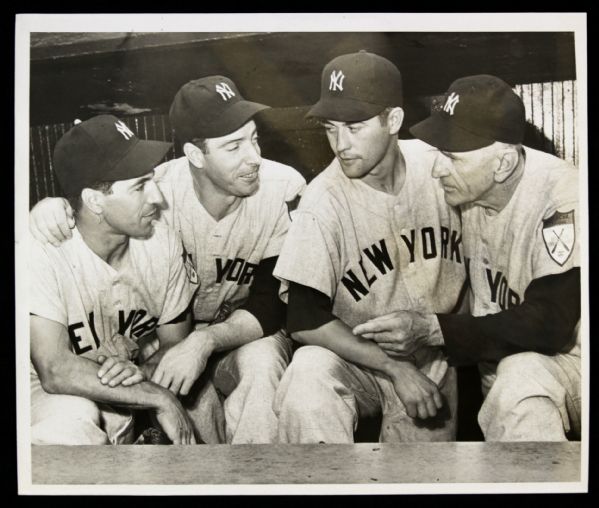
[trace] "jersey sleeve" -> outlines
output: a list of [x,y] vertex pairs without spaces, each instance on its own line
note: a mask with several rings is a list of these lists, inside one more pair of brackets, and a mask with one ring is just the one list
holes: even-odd
[[264,259],[280,255],[279,254],[301,196],[306,184],[302,176],[294,170],[286,184],[283,197],[284,201],[284,205],[279,211],[279,215],[272,234],[263,256]]
[[532,274],[535,279],[548,275],[562,273],[580,266],[580,218],[578,202],[578,176],[576,170],[563,171],[563,176],[555,183],[550,194],[547,198],[549,204],[535,234],[535,254],[532,260]]
[[321,222],[316,216],[309,212],[298,211],[294,218],[282,248],[275,270],[274,275],[285,283],[287,281],[294,282],[315,289],[334,300],[341,268],[340,249],[332,233]]
[[279,215],[272,233],[267,244],[262,258],[265,259],[278,256],[280,252],[291,222],[290,217],[285,207],[281,207],[279,211]]
[[164,324],[171,321],[180,315],[189,305],[194,296],[199,284],[198,276],[189,257],[185,251],[180,237],[174,230],[168,230],[169,256],[169,276],[164,304],[160,318],[159,324]]
[[48,319],[55,321],[67,326],[67,315],[66,308],[60,288],[58,277],[48,252],[39,242],[31,238],[31,243],[29,265],[29,281],[30,313]]

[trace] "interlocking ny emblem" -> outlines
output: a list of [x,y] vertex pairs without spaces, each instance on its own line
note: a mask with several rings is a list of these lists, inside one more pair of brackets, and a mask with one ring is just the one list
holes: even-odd
[[337,71],[332,71],[330,77],[329,90],[334,91],[343,91],[343,81],[345,76],[341,70]]
[[542,233],[547,251],[553,260],[561,266],[566,262],[572,253],[575,242],[574,209],[567,212],[560,212],[556,211],[554,215],[543,221],[543,228]]
[[221,96],[224,101],[226,101],[231,98],[235,96],[235,94],[232,90],[227,83],[222,82],[218,84],[217,84],[215,88],[216,90]]
[[115,125],[119,133],[121,133],[126,140],[128,140],[133,137],[134,137],[134,133],[128,128],[126,124],[119,120],[120,121],[115,122]]
[[443,108],[443,110],[453,116],[455,107],[459,101],[459,95],[454,92],[452,92],[452,93],[447,99],[445,104]]

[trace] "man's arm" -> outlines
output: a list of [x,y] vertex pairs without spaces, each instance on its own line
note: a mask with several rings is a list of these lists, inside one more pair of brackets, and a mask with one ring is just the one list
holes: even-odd
[[459,365],[484,361],[498,361],[508,355],[528,351],[532,351],[544,354],[555,354],[570,346],[573,330],[580,317],[580,271],[578,267],[561,274],[550,275],[533,280],[527,288],[522,303],[499,313],[478,317],[454,314],[421,314],[409,311],[398,311],[372,320],[354,328],[353,332],[369,339],[375,340],[383,349],[400,354],[409,354],[419,347],[427,345],[445,345],[452,363]]
[[282,327],[285,315],[285,306],[278,297],[279,282],[272,274],[277,258],[272,257],[262,261],[255,270],[248,300],[243,306],[233,312],[222,321],[193,332],[169,351],[164,353],[152,377],[153,381],[169,389],[176,394],[186,395],[195,381],[205,369],[209,358],[214,352],[225,351],[238,347],[274,332]]
[[311,288],[291,282],[289,286],[288,299],[288,330],[294,339],[304,344],[316,345],[329,349],[347,361],[379,372],[385,375],[391,380],[398,395],[406,407],[409,417],[432,418],[442,406],[442,399],[436,385],[424,375],[411,363],[391,358],[375,343],[357,336],[353,334],[350,327],[332,314],[332,304],[327,296]]
[[30,224],[30,230],[33,236],[43,244],[48,242],[55,246],[59,246],[64,241],[72,237],[72,229],[75,227],[75,223],[73,211],[67,200],[63,198],[44,198],[36,204],[30,212],[29,220]]
[[486,360],[498,361],[507,355],[528,351],[551,355],[558,353],[571,345],[573,331],[580,318],[580,268],[574,268],[564,273],[545,276],[532,281],[526,291],[522,303],[499,313],[480,317],[464,315],[438,315],[439,324],[448,353],[455,363],[468,363]]
[[118,386],[112,387],[101,384],[97,374],[98,366],[95,362],[76,355],[70,350],[68,332],[62,324],[33,314],[30,318],[31,342],[31,357],[45,392],[79,396],[98,402],[134,408],[146,408],[153,409],[159,422],[170,439],[177,444],[195,443],[192,426],[188,416],[177,399],[167,390],[153,383],[145,381],[131,386]]

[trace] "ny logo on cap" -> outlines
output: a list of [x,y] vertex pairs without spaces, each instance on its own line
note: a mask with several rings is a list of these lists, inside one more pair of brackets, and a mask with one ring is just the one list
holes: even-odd
[[459,101],[459,95],[454,92],[452,92],[452,93],[447,99],[445,104],[443,108],[443,110],[453,116],[455,107]]
[[117,131],[121,133],[126,140],[128,140],[133,137],[134,137],[134,133],[128,128],[126,124],[119,120],[119,121],[115,122],[115,125],[117,129]]
[[339,91],[343,91],[343,81],[345,76],[341,70],[337,71],[332,71],[330,77],[329,90],[334,91],[338,90]]
[[225,101],[235,96],[235,94],[232,90],[227,83],[222,82],[218,84],[217,84],[215,88],[217,92],[221,95],[221,98]]

